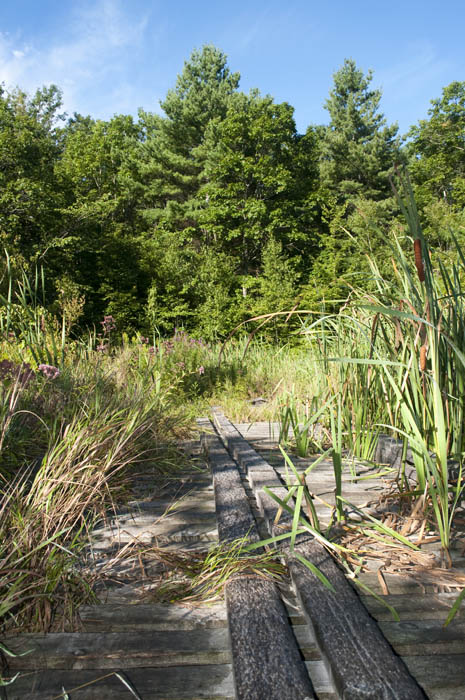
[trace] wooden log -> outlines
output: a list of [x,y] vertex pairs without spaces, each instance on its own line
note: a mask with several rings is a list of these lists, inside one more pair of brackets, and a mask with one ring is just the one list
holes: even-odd
[[[337,593],[330,591],[314,574],[288,551],[291,576],[303,608],[312,627],[323,657],[326,661],[340,695],[346,700],[420,700],[424,694],[403,663],[395,654],[374,620],[370,616],[336,564],[333,559],[319,543],[308,539],[297,544],[297,552],[320,569],[330,581]],[[266,471],[266,462],[253,456],[253,448],[247,445],[236,429],[219,410],[214,409],[215,422],[226,444],[244,469],[255,468],[260,464],[260,471]],[[267,517],[268,523],[272,522],[271,505]],[[273,533],[277,530],[271,526]]]
[[[315,697],[312,685],[300,654],[296,639],[292,631],[286,610],[274,582],[261,580],[258,576],[237,578],[230,581],[225,588],[231,642],[235,687],[238,700],[262,700],[266,698],[278,698],[282,700],[310,700]],[[213,475],[220,541],[246,536],[252,541],[259,541],[258,531],[250,509],[237,466],[228,454],[218,437],[210,433],[203,436],[202,441],[206,448]]]

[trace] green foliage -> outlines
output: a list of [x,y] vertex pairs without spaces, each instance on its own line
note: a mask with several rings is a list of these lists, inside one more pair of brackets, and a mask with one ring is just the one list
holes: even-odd
[[141,112],[141,118],[144,129],[144,138],[137,153],[136,179],[142,196],[142,204],[139,208],[140,213],[146,223],[157,226],[163,224],[169,228],[190,229],[196,227],[195,207],[192,200],[199,191],[202,162],[196,150],[203,143],[205,132],[211,120],[224,117],[230,97],[237,88],[240,75],[230,73],[225,55],[213,46],[204,46],[201,51],[194,51],[177,80],[176,87],[168,91],[165,101],[161,102],[166,118]]
[[409,131],[410,140],[408,150],[411,157],[410,165],[413,179],[417,185],[416,196],[420,206],[435,200],[442,200],[460,211],[465,205],[465,82],[455,81],[443,89],[442,97],[431,101],[432,106],[428,112],[429,119],[422,120]]
[[307,289],[306,295],[315,285],[319,286],[317,299],[335,300],[345,300],[354,286],[362,286],[367,290],[373,290],[377,284],[369,263],[369,257],[376,259],[382,272],[388,276],[393,273],[390,263],[395,237],[404,238],[402,228],[395,218],[398,213],[398,208],[393,197],[378,201],[368,199],[362,196],[358,196],[341,206],[333,206],[329,223],[329,233],[323,239],[320,252],[313,265],[311,282]]
[[[347,297],[348,285],[370,284],[370,273],[366,258],[366,254],[373,254],[382,262],[389,252],[385,242],[390,236],[397,207],[393,198],[388,176],[395,163],[401,159],[396,125],[388,126],[384,117],[380,111],[381,91],[370,88],[372,73],[363,74],[353,60],[346,59],[342,68],[334,74],[334,86],[325,105],[331,117],[329,126],[320,130],[320,155],[321,195],[323,199],[323,217],[327,233],[320,240],[320,249],[311,273],[319,288],[319,298],[342,299]],[[309,290],[315,286],[311,280]]]
[[305,213],[301,204],[316,180],[315,155],[311,150],[312,142],[308,139],[301,142],[296,132],[292,109],[287,103],[275,104],[270,96],[262,98],[256,91],[249,96],[237,95],[230,102],[225,119],[211,121],[202,149],[205,159],[203,174],[205,183],[200,192],[202,234],[206,242],[220,246],[234,258],[241,274],[248,274],[260,267],[262,246],[272,237],[286,246],[308,244],[307,226],[310,217]]
[[59,118],[58,111],[61,105],[61,93],[54,85],[37,91],[32,99],[20,90],[8,93],[0,86],[0,239],[2,247],[7,247],[11,253],[13,266],[27,264],[42,257],[55,239],[61,235],[60,223],[56,213],[63,203],[63,193],[58,183],[54,168],[62,149],[61,131],[55,124]]
[[[31,272],[38,262],[47,266],[47,283],[41,305],[74,326],[75,335],[86,326],[97,325],[105,314],[115,316],[119,332],[172,333],[180,325],[208,339],[221,338],[245,318],[297,305],[314,308],[324,299],[336,309],[354,284],[373,290],[375,283],[365,255],[375,258],[382,275],[390,274],[388,262],[394,235],[405,239],[397,205],[390,190],[388,175],[394,163],[403,159],[395,125],[388,126],[380,110],[381,91],[371,87],[372,72],[365,74],[348,58],[337,72],[326,105],[330,118],[329,126],[310,126],[303,136],[296,131],[292,107],[254,89],[247,95],[239,92],[239,74],[230,70],[225,53],[210,44],[193,52],[161,104],[163,115],[141,110],[138,120],[120,114],[106,121],[76,114],[63,126],[60,93],[56,87],[42,88],[29,98],[24,92],[0,90],[0,243],[9,251],[12,270]],[[429,117],[411,130],[408,151],[425,230],[446,261],[452,250],[451,227],[461,241],[463,226],[463,161],[464,83],[452,83],[433,104]],[[276,322],[262,331],[270,338],[286,337],[295,325]],[[6,281],[0,291],[6,296]]]
[[61,213],[69,235],[61,243],[60,250],[55,252],[54,264],[72,272],[72,279],[86,300],[85,319],[88,323],[107,312],[118,315],[121,327],[134,331],[143,324],[144,305],[143,300],[148,282],[141,267],[142,257],[141,245],[135,231],[135,196],[127,176],[128,162],[138,143],[139,130],[130,116],[115,116],[107,123],[77,116],[70,123],[65,133],[65,149],[57,169],[67,194],[67,205]]

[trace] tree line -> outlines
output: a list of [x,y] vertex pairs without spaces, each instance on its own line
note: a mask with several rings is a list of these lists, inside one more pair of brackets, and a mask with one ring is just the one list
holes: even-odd
[[40,89],[32,96],[0,87],[0,245],[8,252],[12,268],[33,274],[39,265],[46,268],[46,304],[79,326],[97,325],[104,315],[113,315],[119,330],[170,333],[178,326],[207,339],[222,337],[238,323],[252,316],[293,308],[311,308],[345,299],[351,286],[371,286],[367,254],[374,256],[387,274],[391,243],[396,235],[403,246],[409,244],[390,182],[395,164],[408,166],[426,234],[441,255],[447,256],[452,230],[461,240],[465,227],[465,82],[452,82],[432,104],[428,114],[401,139],[396,124],[388,125],[380,109],[381,91],[372,87],[372,73],[364,74],[350,58],[336,71],[326,104],[330,123],[309,126],[304,135],[297,132],[292,107],[254,89],[247,95],[239,90],[240,75],[231,71],[224,53],[213,45],[194,51],[162,103],[163,115],[140,110],[137,118],[120,114],[107,121],[77,114],[68,119],[62,112],[61,92],[54,86]]

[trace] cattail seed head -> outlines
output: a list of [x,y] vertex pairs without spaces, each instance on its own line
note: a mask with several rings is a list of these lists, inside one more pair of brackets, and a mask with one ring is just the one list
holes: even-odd
[[426,369],[427,357],[427,349],[426,345],[422,345],[421,349],[420,350],[420,369],[423,373]]
[[420,239],[416,239],[414,242],[414,247],[415,263],[418,275],[420,282],[424,282],[425,278],[425,274],[422,255],[422,248]]

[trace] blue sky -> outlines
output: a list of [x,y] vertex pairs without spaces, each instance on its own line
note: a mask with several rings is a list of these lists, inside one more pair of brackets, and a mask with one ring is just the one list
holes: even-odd
[[63,90],[65,109],[71,114],[76,111],[106,120],[115,113],[136,114],[139,106],[149,111],[160,111],[159,104],[193,50],[207,43],[215,44],[227,54],[230,68],[241,73],[241,89],[247,92],[254,87],[294,106],[297,128],[303,133],[309,124],[328,123],[328,114],[322,107],[332,85],[332,75],[347,57],[353,58],[363,71],[374,70],[373,85],[383,90],[382,109],[389,123],[398,121],[401,134],[427,114],[430,100],[441,95],[442,88],[454,80],[465,81],[465,43],[463,38],[465,3],[453,0],[443,4],[426,0],[378,2],[361,0],[324,2],[312,0],[237,0],[233,2],[202,0],[92,0],[2,0],[0,10],[0,80],[8,87],[18,85],[30,93],[43,84],[55,83]]

